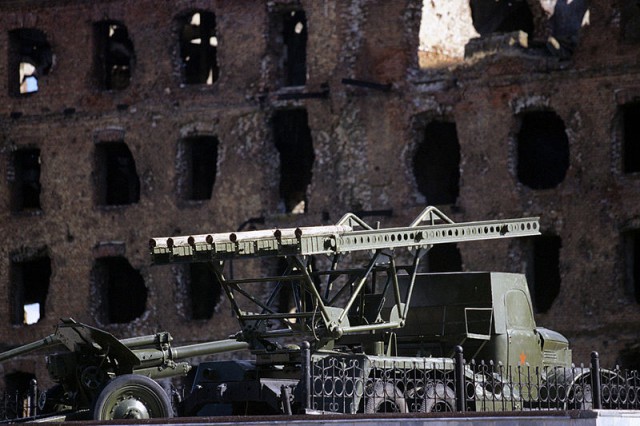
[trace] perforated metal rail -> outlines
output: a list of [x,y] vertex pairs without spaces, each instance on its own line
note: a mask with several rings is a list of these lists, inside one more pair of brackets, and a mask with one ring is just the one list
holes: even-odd
[[[421,225],[422,221],[415,221],[411,226],[381,229],[372,229],[352,214],[347,215],[336,225],[239,232],[203,234],[197,235],[153,238],[149,241],[153,263],[160,264],[178,262],[192,262],[263,256],[310,255],[347,253],[355,251],[385,249],[426,247],[437,244],[539,235],[538,217],[529,218],[471,222],[455,224],[439,211],[437,220],[451,223]],[[355,226],[369,228],[357,230]],[[429,208],[429,213],[433,212],[434,208]]]

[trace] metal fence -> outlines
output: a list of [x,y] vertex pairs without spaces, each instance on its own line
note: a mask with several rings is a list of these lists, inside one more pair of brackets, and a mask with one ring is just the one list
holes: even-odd
[[[593,352],[589,366],[557,367],[538,368],[527,365],[508,367],[490,362],[474,361],[466,362],[460,349],[454,358],[403,358],[375,357],[363,355],[312,357],[308,345],[303,345],[300,386],[292,393],[282,391],[288,407],[285,412],[292,413],[300,409],[304,412],[353,413],[479,411],[483,412],[518,411],[613,409],[640,409],[640,373],[636,371],[600,368],[598,354]],[[45,414],[37,403],[43,401],[33,379],[27,392],[14,392],[0,397],[0,422],[30,421]],[[293,411],[289,401],[296,401]]]
[[372,357],[345,357],[333,356],[315,360],[310,364],[307,408],[318,412],[373,413],[379,412],[506,411],[562,410],[581,409],[640,409],[640,376],[638,372],[617,369],[600,369],[598,355],[594,353],[590,366],[556,367],[541,368],[525,365],[507,368],[499,364],[472,361],[468,363],[463,360],[460,352],[455,359],[420,359],[391,361],[387,358],[379,361]]
[[26,392],[22,392],[18,391],[5,393],[4,395],[0,395],[0,421],[22,419],[25,421],[36,418],[38,414],[38,408],[37,404],[38,392],[36,380],[31,380],[29,388]]

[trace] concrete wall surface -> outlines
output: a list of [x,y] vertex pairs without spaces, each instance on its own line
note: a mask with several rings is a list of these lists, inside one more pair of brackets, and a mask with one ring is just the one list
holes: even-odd
[[[219,422],[213,417],[191,418],[182,423],[177,419],[171,419],[170,424],[188,425],[215,424],[219,426],[226,425],[259,425],[264,426],[289,424],[293,426],[320,425],[362,426],[369,425],[404,426],[420,426],[424,425],[435,426],[460,426],[472,424],[476,426],[635,426],[640,424],[640,411],[596,410],[594,411],[576,411],[530,414],[522,412],[518,413],[490,414],[452,414],[446,417],[423,417],[405,417],[401,415],[381,415],[371,418],[364,418],[360,416],[342,416],[315,418],[307,416],[290,416],[286,418],[279,416],[271,418],[239,417],[232,420],[228,417]],[[165,419],[157,425],[165,425],[169,419]],[[144,423],[149,426],[157,424],[150,422]]]

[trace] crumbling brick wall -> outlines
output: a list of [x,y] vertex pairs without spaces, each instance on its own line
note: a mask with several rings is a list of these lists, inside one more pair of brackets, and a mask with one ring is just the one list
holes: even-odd
[[[178,343],[224,338],[237,328],[227,303],[220,301],[209,318],[194,319],[183,269],[151,266],[146,245],[149,237],[233,230],[255,217],[258,227],[331,224],[348,211],[392,210],[391,217],[370,217],[386,226],[406,225],[431,201],[419,188],[415,158],[430,122],[453,123],[459,149],[459,178],[455,200],[438,206],[457,221],[540,215],[543,234],[560,238],[557,294],[547,311],[537,313],[538,323],[561,332],[571,340],[576,360],[587,360],[590,350],[599,350],[603,364],[613,364],[625,347],[638,341],[640,284],[628,283],[629,263],[640,261],[627,241],[639,224],[637,172],[623,169],[622,158],[631,148],[624,143],[624,105],[632,105],[640,98],[636,65],[640,49],[633,27],[639,12],[612,0],[591,0],[588,5],[590,24],[570,33],[577,37],[549,39],[566,9],[551,16],[535,1],[523,2],[531,9],[532,26],[526,34],[483,26],[480,39],[468,14],[451,26],[451,51],[433,48],[428,62],[419,62],[420,47],[434,41],[419,41],[434,13],[452,17],[471,12],[468,2],[260,0],[250,1],[47,1],[4,1],[0,6],[0,130],[2,137],[0,171],[0,221],[4,243],[0,251],[0,336],[6,349],[50,333],[60,317],[69,317],[100,326],[120,337],[170,330]],[[518,147],[526,114],[552,111],[563,124],[568,146],[568,165],[552,188],[534,189],[520,181]],[[275,143],[274,114],[292,109],[306,112],[306,124],[294,120],[293,126],[307,126],[314,155],[304,154],[311,178],[302,194],[283,194],[280,182],[285,160]],[[125,323],[110,323],[100,283],[108,282],[97,263],[104,259],[123,259],[140,275],[145,299],[142,314]],[[532,261],[530,241],[459,245],[463,269],[528,272]],[[185,82],[185,56],[180,39],[197,14],[215,14],[215,28],[206,32],[216,60],[199,85]],[[185,140],[195,136],[217,140],[211,196],[194,199],[185,193]],[[20,321],[20,277],[24,259],[49,258],[51,269],[38,323],[27,325]],[[102,43],[96,32],[113,24],[127,29],[123,84],[105,87]],[[20,29],[37,29],[37,42],[26,47],[44,49],[51,66],[37,75],[37,91],[20,93],[19,66]],[[113,204],[100,194],[131,174],[136,176],[140,193]],[[24,204],[16,190],[39,195],[36,205]],[[304,203],[300,215],[287,208],[285,197]],[[108,158],[123,168],[110,182]],[[285,73],[293,66],[298,80],[288,86]],[[303,48],[303,63],[291,63],[294,50]],[[39,156],[37,163],[15,153],[23,151]],[[127,147],[110,156],[108,144]],[[19,365],[5,364],[5,372],[23,367]],[[538,293],[545,291],[544,283],[536,283]]]

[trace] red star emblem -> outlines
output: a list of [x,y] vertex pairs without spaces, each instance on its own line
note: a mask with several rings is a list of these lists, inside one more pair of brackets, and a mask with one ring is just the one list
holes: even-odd
[[520,361],[520,365],[524,365],[526,361],[526,355],[523,350],[520,355],[519,357]]

